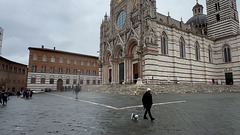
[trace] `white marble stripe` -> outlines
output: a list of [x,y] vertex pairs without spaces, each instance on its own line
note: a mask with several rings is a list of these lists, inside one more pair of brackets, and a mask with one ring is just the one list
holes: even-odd
[[[157,103],[153,104],[153,106],[164,105],[171,104],[184,103],[187,101],[173,101],[171,102]],[[143,107],[143,105],[139,105],[135,106],[130,106],[126,107],[118,108],[118,110],[122,110],[126,109],[137,108]]]

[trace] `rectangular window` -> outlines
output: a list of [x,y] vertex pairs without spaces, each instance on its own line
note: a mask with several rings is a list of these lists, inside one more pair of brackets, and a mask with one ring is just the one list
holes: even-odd
[[21,68],[18,68],[18,73],[21,74]]
[[50,84],[54,84],[54,79],[52,77],[50,80]]
[[45,84],[45,78],[41,78],[41,84]]
[[83,80],[81,78],[80,83],[81,84],[83,84]]
[[66,74],[70,74],[70,69],[68,67],[66,70]]
[[25,74],[25,69],[23,69],[22,72],[22,74]]
[[220,10],[220,3],[219,2],[215,4],[215,8],[217,12],[218,11]]
[[42,70],[41,71],[42,73],[46,73],[46,66],[42,66]]
[[77,84],[77,79],[74,79],[73,82],[73,84]]
[[54,73],[55,72],[55,68],[54,67],[50,67],[50,73]]
[[74,75],[77,75],[77,69],[74,69],[73,72]]
[[66,84],[70,84],[70,79],[66,79]]
[[[36,78],[31,78],[31,84],[35,84],[36,82]],[[15,79],[14,82],[15,84]]]
[[86,75],[90,75],[90,70],[87,70],[86,73]]
[[[37,72],[37,66],[32,66],[32,72]],[[14,71],[16,74],[16,70],[17,70],[14,66]]]
[[84,75],[84,70],[80,70],[80,75]]
[[96,76],[96,71],[93,71],[93,76]]
[[96,85],[96,80],[93,80],[93,85]]
[[59,74],[62,74],[63,72],[63,68],[59,68]]
[[90,83],[90,80],[87,80],[87,85],[91,84]]

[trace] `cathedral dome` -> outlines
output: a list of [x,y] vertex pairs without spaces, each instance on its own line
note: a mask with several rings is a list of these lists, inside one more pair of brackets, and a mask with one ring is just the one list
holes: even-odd
[[201,5],[197,2],[195,6],[194,6],[192,10],[193,12],[193,17],[192,17],[185,23],[190,25],[192,26],[200,28],[205,27],[206,27],[207,23],[207,15],[203,14],[203,6]]
[[200,26],[206,26],[207,24],[207,15],[203,14],[197,14],[199,15],[195,15],[189,19],[189,20],[185,23],[190,25],[193,26],[197,27]]

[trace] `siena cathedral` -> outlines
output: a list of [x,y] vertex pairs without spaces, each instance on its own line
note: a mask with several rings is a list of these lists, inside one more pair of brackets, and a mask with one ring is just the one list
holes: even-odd
[[170,14],[164,15],[156,11],[156,0],[111,0],[110,5],[110,16],[105,15],[101,25],[100,34],[100,54],[99,58],[100,66],[100,78],[103,84],[132,84],[140,82],[145,83],[152,83],[157,84],[166,83],[219,83],[229,85],[236,84],[240,84],[240,43],[239,16],[238,14],[236,0],[206,0],[207,15],[203,14],[203,6],[197,1],[195,6],[192,8],[193,16],[185,23],[181,20],[176,20],[171,18]]

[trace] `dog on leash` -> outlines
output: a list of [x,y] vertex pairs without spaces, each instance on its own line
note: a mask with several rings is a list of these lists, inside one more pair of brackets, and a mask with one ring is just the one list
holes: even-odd
[[131,119],[134,120],[138,120],[138,115],[134,113],[131,114]]

